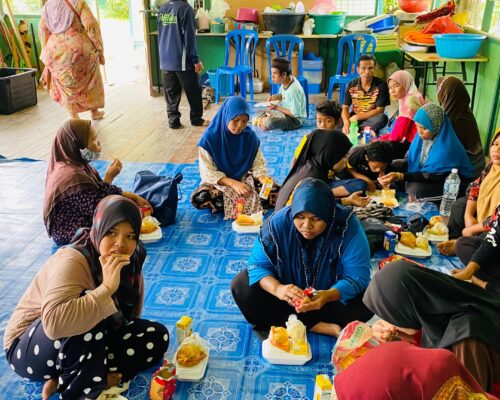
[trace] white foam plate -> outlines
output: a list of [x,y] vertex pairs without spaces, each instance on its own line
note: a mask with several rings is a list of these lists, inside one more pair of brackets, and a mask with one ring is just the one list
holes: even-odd
[[303,355],[295,355],[291,353],[282,350],[276,347],[271,345],[269,338],[262,342],[262,354],[265,359],[272,364],[287,365],[303,365],[312,359],[312,355],[311,348],[309,344],[307,344],[308,348],[307,354]]
[[250,225],[248,226],[244,225],[240,225],[234,221],[232,223],[232,229],[239,234],[248,234],[257,233],[260,231],[261,225]]
[[423,234],[427,236],[429,240],[429,241],[436,242],[442,242],[447,241],[449,240],[449,236],[448,234],[442,235],[437,235],[428,233],[428,227],[425,227],[423,231]]
[[413,249],[402,244],[398,242],[395,248],[395,252],[402,255],[411,257],[420,258],[426,258],[431,256],[432,254],[432,250],[430,246],[429,245],[428,251],[425,251],[419,248],[415,248]]
[[192,367],[184,367],[179,365],[177,361],[177,353],[175,353],[174,358],[174,363],[176,366],[177,379],[180,381],[196,382],[200,381],[203,377],[205,373],[207,367],[209,355],[209,351],[207,348],[207,356],[198,364]]
[[267,102],[263,102],[257,103],[256,102],[255,107],[258,108],[268,107],[272,105],[277,105],[279,104],[279,100],[274,100]]
[[158,241],[162,238],[162,231],[160,227],[158,227],[158,229],[148,234],[140,234],[139,239],[144,243],[152,243]]

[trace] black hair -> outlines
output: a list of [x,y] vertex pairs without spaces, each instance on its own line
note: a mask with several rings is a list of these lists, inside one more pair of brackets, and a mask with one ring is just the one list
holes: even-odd
[[290,61],[286,58],[281,57],[277,57],[272,60],[271,68],[275,68],[279,70],[280,74],[285,73],[286,75],[290,75],[291,73],[291,65]]
[[317,105],[316,109],[316,113],[320,113],[320,114],[334,118],[336,121],[340,119],[342,110],[341,107],[338,102],[334,101],[331,101],[327,100]]
[[370,142],[366,147],[368,161],[376,162],[389,163],[393,160],[393,156],[392,147],[390,143],[386,141],[376,141],[374,142]]
[[376,58],[372,55],[368,54],[365,54],[361,55],[358,61],[357,67],[358,66],[359,68],[361,61],[373,61],[375,66],[377,63]]

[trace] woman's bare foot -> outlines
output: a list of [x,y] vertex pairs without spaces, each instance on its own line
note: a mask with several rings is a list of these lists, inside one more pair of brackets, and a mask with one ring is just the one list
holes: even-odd
[[91,116],[92,120],[99,120],[104,118],[104,114],[106,114],[102,111],[100,111],[96,109],[97,110],[91,110]]
[[338,337],[342,328],[339,325],[331,323],[319,322],[311,328],[311,332],[312,332],[329,336]]
[[455,248],[456,240],[449,240],[437,244],[437,248],[438,252],[446,256],[455,256],[456,252]]
[[121,381],[122,375],[121,373],[108,373],[107,376],[107,384],[106,389],[119,385]]
[[48,400],[51,395],[56,392],[58,383],[56,379],[49,379],[44,383],[42,391],[42,400]]

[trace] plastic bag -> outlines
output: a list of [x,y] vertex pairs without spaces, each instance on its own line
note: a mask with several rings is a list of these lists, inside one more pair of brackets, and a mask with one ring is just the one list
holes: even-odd
[[153,374],[151,382],[150,391],[150,400],[168,400],[172,399],[176,389],[176,384],[177,380],[176,371],[175,365],[165,360],[164,364]]
[[306,35],[312,35],[313,29],[315,26],[315,22],[313,18],[310,18],[306,20],[303,25],[303,34]]
[[230,5],[229,7],[228,3],[223,0],[213,0],[211,3],[211,8],[209,12],[209,15],[210,19],[223,18],[225,17],[225,14],[228,9],[229,11]]
[[456,24],[452,20],[450,15],[448,15],[437,18],[428,24],[422,31],[422,33],[426,34],[449,33],[463,33],[463,30]]

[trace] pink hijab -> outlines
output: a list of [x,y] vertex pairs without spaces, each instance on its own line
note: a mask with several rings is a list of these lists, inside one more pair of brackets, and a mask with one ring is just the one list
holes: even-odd
[[399,106],[399,116],[403,116],[409,118],[413,120],[416,112],[418,108],[417,102],[421,105],[425,104],[425,101],[423,97],[416,87],[413,77],[408,71],[403,70],[399,70],[394,73],[389,77],[388,81],[393,80],[397,82],[401,86],[405,89],[405,96],[401,99],[398,100]]
[[[51,33],[62,33],[66,31],[71,25],[74,18],[74,14],[70,7],[67,5],[65,0],[48,0],[43,9],[43,15],[45,23]],[[76,8],[78,0],[67,0]]]

